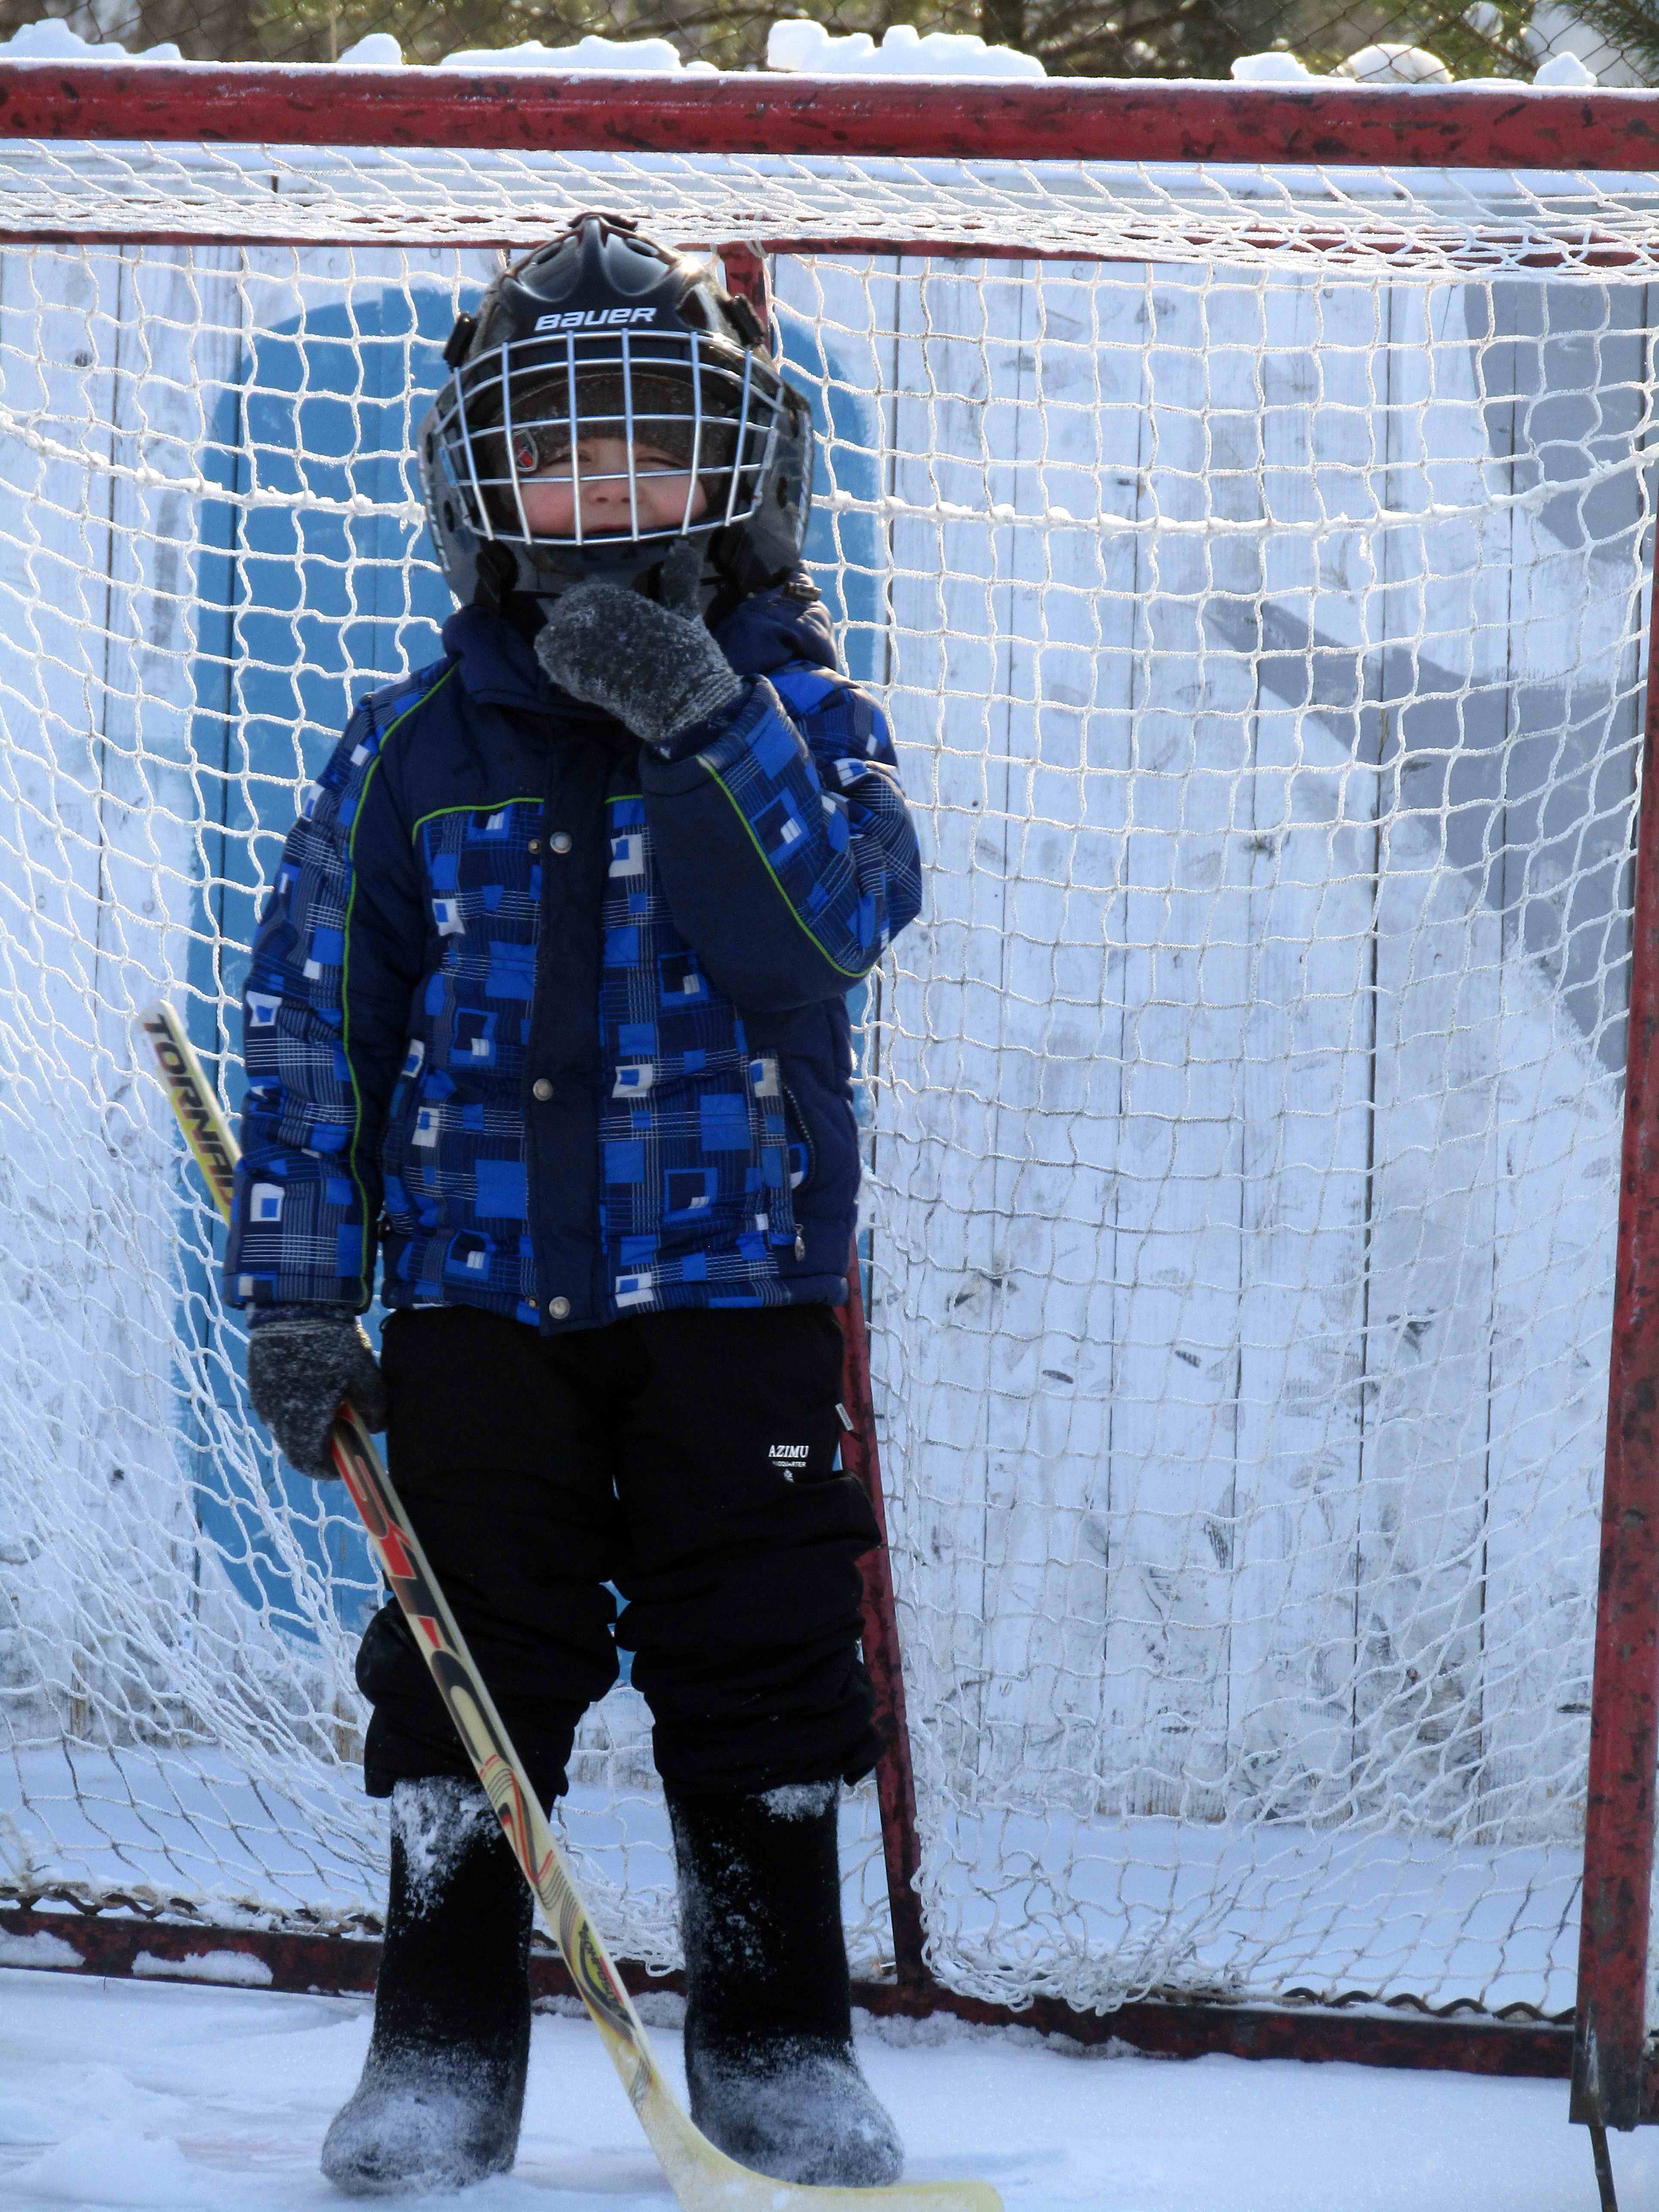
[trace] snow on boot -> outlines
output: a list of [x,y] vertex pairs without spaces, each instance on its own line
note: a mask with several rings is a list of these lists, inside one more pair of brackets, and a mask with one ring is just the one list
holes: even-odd
[[893,2123],[864,2079],[854,2052],[836,1831],[837,1784],[788,1785],[756,1796],[670,1795],[688,1989],[684,2042],[692,2118],[711,2141],[734,2160],[773,2179],[809,2185],[881,2186],[899,2178],[903,2154]]
[[397,1783],[392,1795],[390,1894],[370,2045],[359,2085],[329,2130],[322,2152],[322,2171],[338,2190],[354,2197],[453,2191],[513,2166],[525,2094],[531,2024],[528,1969],[531,1896],[484,1794],[473,1783],[440,1778]]

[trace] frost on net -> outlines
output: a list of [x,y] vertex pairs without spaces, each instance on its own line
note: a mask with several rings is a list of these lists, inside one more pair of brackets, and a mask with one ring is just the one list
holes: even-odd
[[[936,1971],[963,1990],[1104,2006],[1146,1990],[1570,2007],[1607,1371],[1650,486],[1644,288],[1652,179],[1229,174],[655,157],[603,170],[690,239],[793,233],[772,270],[792,379],[814,395],[824,455],[810,557],[852,672],[881,688],[927,842],[929,906],[860,1000],[874,1363]],[[541,236],[553,198],[591,198],[599,161],[5,149],[0,167],[19,203],[128,225],[128,246],[9,246],[0,269],[0,1868],[9,1888],[300,1924],[349,1925],[369,1909],[382,1839],[360,1791],[354,1641],[378,1593],[340,1493],[289,1476],[246,1413],[237,1324],[217,1304],[211,1218],[128,1034],[137,1006],[168,995],[236,1098],[240,962],[296,800],[362,691],[431,659],[447,600],[428,555],[407,453],[453,320],[495,264],[442,229],[483,208],[507,241]],[[567,1826],[613,1947],[660,1966],[675,1958],[667,1830],[639,1700],[624,1688],[584,1724]],[[873,1796],[852,1797],[848,1908],[855,1968],[890,1954]],[[1016,243],[1038,236],[1078,259],[930,258],[895,242]],[[142,243],[155,195],[195,242]],[[850,228],[885,251],[811,250]]]

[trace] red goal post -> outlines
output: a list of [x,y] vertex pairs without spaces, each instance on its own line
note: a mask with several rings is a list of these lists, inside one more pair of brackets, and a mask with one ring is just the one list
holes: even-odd
[[[1654,1468],[1659,820],[1633,797],[1653,757],[1650,276],[1659,276],[1659,94],[0,64],[0,239],[11,253],[294,249],[283,301],[356,252],[424,255],[530,244],[578,204],[584,186],[724,255],[730,280],[764,298],[769,265],[832,450],[819,560],[838,619],[896,700],[945,890],[926,957],[899,948],[866,1022],[875,1210],[873,1388],[855,1277],[848,1340],[848,1462],[881,1498],[884,1459],[896,1542],[871,1565],[865,1647],[889,1738],[878,1778],[886,1934],[860,1999],[879,2009],[1018,2019],[1086,2039],[1564,2075],[1577,2116],[1619,2126],[1658,2118],[1650,2017],[1655,1774],[1659,1756],[1659,1473]],[[120,927],[159,866],[119,838],[176,793],[205,711],[203,659],[239,660],[301,689],[272,641],[289,613],[222,594],[216,659],[193,615],[186,675],[100,672],[110,697],[138,702],[131,777],[96,787],[125,830],[72,825],[84,794],[56,737],[13,789],[18,866],[50,912],[52,867],[86,835],[113,842],[64,940],[93,945],[84,1036],[65,1018],[67,1079],[92,1127],[125,1129],[115,1036],[124,999],[191,989],[221,1045],[234,960],[228,892],[212,915],[189,894],[136,955]],[[147,324],[57,291],[0,287],[1,429],[37,458],[43,497],[84,529],[83,465],[127,524],[109,523],[112,576],[170,482],[233,523],[190,562],[254,572],[263,514],[300,533],[306,472],[221,463],[222,433],[199,408],[169,459],[119,411],[155,365]],[[1550,1805],[1533,1804],[1517,1745],[1547,1640],[1528,1609],[1539,1567],[1517,1532],[1545,1498],[1545,1527],[1584,1526],[1575,1422],[1526,1347],[1597,1277],[1577,1185],[1543,1241],[1566,1261],[1517,1328],[1539,1192],[1522,1154],[1560,1138],[1563,1159],[1595,1152],[1605,1108],[1587,1097],[1629,1028],[1588,1746],[1553,1676],[1539,1692]],[[48,1834],[0,1929],[99,1970],[186,1972],[213,1943],[243,1953],[276,1985],[364,1987],[373,1974],[368,1919],[64,1875]],[[1553,1954],[1389,1980],[1375,1929],[1322,1951],[1263,1899],[1293,1829],[1310,1890],[1376,1899],[1377,1929],[1456,1892],[1451,1949],[1479,1950],[1483,1881],[1559,1903],[1560,1804],[1585,1791],[1582,1934],[1571,2004]],[[1540,674],[1530,644],[1580,514],[1620,492],[1616,519],[1588,527],[1605,632]],[[72,314],[110,318],[112,430],[49,390],[52,349]],[[46,1701],[113,1770],[160,1738],[128,1686]],[[56,541],[31,540],[3,571],[20,635],[77,672],[52,607]],[[1534,812],[1525,763],[1550,737],[1538,701],[1599,688],[1600,732],[1564,768],[1558,744]],[[324,443],[344,551],[314,556],[355,576],[360,521],[400,502]],[[1601,431],[1514,429],[1566,362]],[[1482,1275],[1498,1285],[1478,1340],[1407,1369]],[[215,264],[240,360],[260,362],[248,270]],[[1082,1933],[1022,1949],[1018,1900],[1050,1893]],[[1422,1162],[1498,1127],[1505,1152],[1437,1186]],[[215,370],[263,457],[260,370]],[[1322,1121],[1273,1073],[1341,1063]],[[218,1378],[182,1388],[210,1437],[240,1417]],[[1443,1531],[1399,1570],[1417,1613],[1389,1598],[1392,1548],[1414,1522]],[[1446,1066],[1421,1096],[1401,1088],[1449,1006]],[[1396,877],[1413,768],[1439,794]],[[1085,456],[1101,504],[1079,514],[1048,481]],[[118,1314],[100,1341],[113,1370],[152,1323]],[[1324,1329],[1345,1380],[1298,1370],[1298,1343]],[[1457,625],[1513,626],[1498,660],[1462,652]],[[1451,337],[1413,291],[1466,288]],[[1120,1986],[1095,1971],[1116,1942],[1145,1949]],[[40,1391],[38,1352],[15,1348],[11,1396]],[[1440,1400],[1486,1393],[1480,1439]],[[1082,1285],[1024,1324],[1006,1302]],[[959,733],[981,694],[1001,718],[988,738]],[[127,613],[146,592],[178,596],[142,558]],[[983,603],[997,648],[981,667],[972,611]],[[1283,1706],[1283,1725],[1253,1734],[1252,1700]],[[1030,1691],[1016,1722],[998,1718],[1003,1684]],[[1160,1911],[1184,1931],[1170,1950],[1146,1934]],[[1264,380],[1275,354],[1295,357],[1277,400]]]
[[966,161],[1184,162],[1635,172],[1659,161],[1659,123],[1649,93],[1485,85],[1391,89],[1077,80],[992,82],[758,74],[645,77],[595,73],[355,69],[249,64],[1,63],[0,127],[9,138],[403,148],[457,144],[533,152],[557,149]]

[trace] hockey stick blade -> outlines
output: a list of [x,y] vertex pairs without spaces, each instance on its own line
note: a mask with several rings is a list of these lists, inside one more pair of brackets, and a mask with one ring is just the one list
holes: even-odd
[[[708,2142],[675,2100],[657,2065],[647,2033],[582,1899],[515,1750],[404,1513],[369,1432],[349,1402],[343,1405],[329,1440],[335,1465],[362,1518],[373,1549],[571,1975],[680,2206],[687,2212],[1002,2212],[1001,2199],[990,2185],[971,2180],[922,2182],[875,2189],[808,2186],[776,2181],[741,2166]],[[170,1007],[158,1001],[138,1016],[185,1136],[224,1217],[229,1218],[237,1146],[182,1026]]]

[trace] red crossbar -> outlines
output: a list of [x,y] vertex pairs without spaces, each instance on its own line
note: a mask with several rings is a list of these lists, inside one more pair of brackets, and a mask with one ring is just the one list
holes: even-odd
[[1264,86],[1179,82],[821,77],[789,74],[619,76],[497,70],[366,70],[337,66],[27,61],[0,63],[0,134],[11,138],[634,152],[658,151],[1022,161],[1074,160],[1628,171],[1659,167],[1659,93],[1515,88]]

